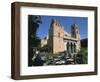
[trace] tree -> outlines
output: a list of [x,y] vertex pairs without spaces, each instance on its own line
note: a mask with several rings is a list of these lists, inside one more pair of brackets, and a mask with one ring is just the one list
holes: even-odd
[[28,65],[31,66],[32,66],[32,62],[33,50],[34,47],[38,47],[40,44],[40,39],[37,35],[37,31],[39,27],[39,23],[40,25],[42,23],[41,16],[39,16],[29,15],[28,18]]
[[78,62],[80,64],[87,64],[88,60],[88,55],[87,48],[81,48],[80,52],[77,54],[78,59],[79,57]]

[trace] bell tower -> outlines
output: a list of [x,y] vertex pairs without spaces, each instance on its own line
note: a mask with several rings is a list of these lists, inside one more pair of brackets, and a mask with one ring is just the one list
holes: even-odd
[[81,47],[80,44],[81,46],[80,39],[81,39],[80,36],[79,29],[77,28],[79,28],[77,24],[73,24],[71,27],[71,36],[76,39],[77,39],[77,41],[76,48],[79,52]]

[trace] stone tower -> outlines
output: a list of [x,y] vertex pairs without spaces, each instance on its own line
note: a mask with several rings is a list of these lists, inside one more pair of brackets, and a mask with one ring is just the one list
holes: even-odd
[[80,34],[78,28],[79,28],[77,24],[73,24],[71,27],[71,36],[76,39],[77,39],[77,43],[76,46],[77,52],[80,51],[81,46],[80,39]]
[[64,35],[64,27],[58,23],[55,19],[52,19],[51,25],[49,31],[49,38],[48,42],[49,44],[48,45],[53,54],[55,54],[59,52],[63,52],[64,50],[64,43],[63,39]]

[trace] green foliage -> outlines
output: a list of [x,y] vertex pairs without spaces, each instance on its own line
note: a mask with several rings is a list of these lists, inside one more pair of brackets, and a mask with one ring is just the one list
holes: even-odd
[[39,23],[40,25],[42,23],[41,18],[42,17],[38,16],[29,15],[28,26],[28,31],[29,33],[28,34],[29,44],[33,46],[31,47],[37,47],[39,45],[40,41],[40,39],[37,35],[37,31],[39,27]]
[[79,57],[81,65],[82,64],[87,64],[88,62],[88,55],[87,48],[81,48],[80,52],[78,53],[77,57]]

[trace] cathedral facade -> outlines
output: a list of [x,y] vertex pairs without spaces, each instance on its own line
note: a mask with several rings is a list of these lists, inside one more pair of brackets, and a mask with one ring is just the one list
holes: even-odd
[[41,40],[41,47],[45,46],[46,45],[47,45],[49,49],[50,49],[53,54],[59,53],[60,52],[64,52],[65,51],[69,53],[78,53],[76,52],[80,51],[81,46],[80,41],[80,36],[78,28],[78,25],[75,24],[71,25],[71,31],[70,35],[69,33],[65,31],[64,27],[59,23],[58,22],[57,20],[53,19],[52,18],[51,24],[49,30],[48,36]]

